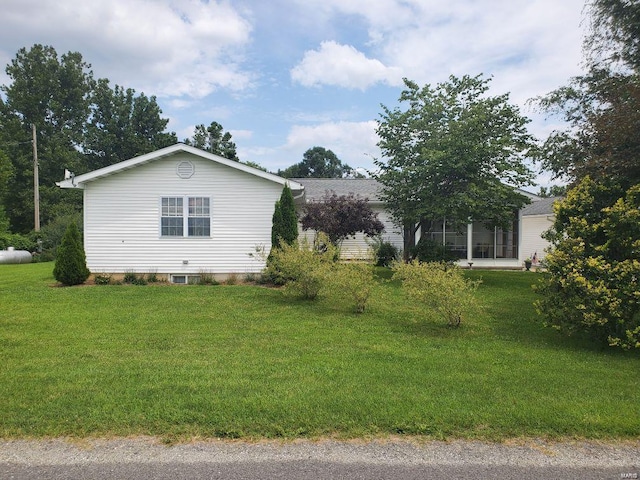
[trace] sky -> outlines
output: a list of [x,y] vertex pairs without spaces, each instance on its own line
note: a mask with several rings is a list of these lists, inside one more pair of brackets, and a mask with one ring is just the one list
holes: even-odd
[[[376,170],[372,161],[381,157],[375,130],[383,106],[396,108],[405,77],[421,85],[445,82],[450,76],[479,75],[491,78],[490,95],[510,94],[510,101],[520,107],[521,113],[530,118],[529,131],[540,139],[562,125],[558,119],[547,118],[527,101],[566,84],[571,77],[581,74],[582,40],[584,33],[584,0],[77,0],[0,0],[0,65],[8,65],[20,48],[40,44],[53,46],[59,55],[78,51],[91,66],[94,76],[156,98],[172,130],[181,141],[193,135],[194,125],[217,122],[232,134],[240,160],[255,162],[273,172],[301,161],[305,151],[317,145],[332,150],[342,161],[361,172]],[[540,186],[552,184],[549,173],[541,172],[536,179]],[[7,85],[11,81],[1,69],[0,84]]]

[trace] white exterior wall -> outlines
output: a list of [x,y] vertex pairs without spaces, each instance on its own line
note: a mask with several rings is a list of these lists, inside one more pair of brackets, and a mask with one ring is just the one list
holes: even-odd
[[[86,184],[84,192],[84,240],[88,268],[94,273],[156,272],[160,274],[196,274],[204,271],[217,274],[259,272],[265,264],[249,256],[258,244],[269,247],[274,206],[282,191],[281,185],[229,167],[181,152]],[[211,197],[211,238],[160,237],[161,197],[190,196]],[[193,163],[196,171],[191,178],[183,179],[177,176],[176,165],[185,159]]]
[[[354,260],[367,259],[371,257],[371,248],[370,244],[371,240],[361,233],[357,233],[354,238],[348,238],[344,240],[341,246],[340,255],[343,260]],[[370,206],[374,213],[378,213],[378,218],[383,224],[385,229],[382,235],[382,239],[391,243],[397,247],[401,252],[403,248],[403,237],[399,228],[394,225],[389,215],[380,204],[371,204]],[[315,235],[315,231],[311,230],[305,231],[299,225],[299,235],[301,240],[305,237],[311,244]]]
[[549,242],[541,237],[542,233],[550,228],[553,220],[553,216],[547,215],[533,215],[529,216],[523,216],[521,221],[522,225],[522,234],[520,256],[522,261],[528,257],[532,257],[536,252],[538,260],[542,260],[546,254],[545,249],[550,246]]

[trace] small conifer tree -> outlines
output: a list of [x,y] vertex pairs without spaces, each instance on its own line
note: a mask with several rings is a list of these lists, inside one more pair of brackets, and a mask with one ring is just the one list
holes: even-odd
[[76,285],[84,283],[91,274],[86,265],[86,257],[80,237],[79,231],[75,223],[71,223],[67,229],[58,248],[53,274],[56,280],[65,285]]
[[282,219],[281,235],[282,241],[287,243],[289,245],[293,245],[298,237],[298,221],[293,198],[292,192],[289,186],[285,185],[280,199],[280,203]]
[[288,185],[285,185],[280,198],[276,203],[273,218],[271,238],[272,248],[278,247],[281,242],[292,245],[296,242],[298,235],[297,217],[292,192]]
[[275,207],[272,219],[271,244],[273,249],[279,245],[279,240],[281,237],[282,215],[281,204],[279,200],[275,202]]

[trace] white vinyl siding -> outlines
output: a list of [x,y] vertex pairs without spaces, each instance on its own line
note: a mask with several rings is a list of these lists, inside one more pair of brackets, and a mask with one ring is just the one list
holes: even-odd
[[[95,273],[105,272],[118,273],[132,271],[144,273],[154,271],[159,274],[192,275],[205,271],[209,273],[253,273],[261,271],[265,264],[251,255],[258,246],[270,247],[271,224],[275,202],[279,199],[283,187],[276,182],[183,152],[181,152],[86,184],[84,192],[84,236],[88,268]],[[210,236],[185,237],[161,236],[162,197],[181,198],[210,198],[209,226]],[[194,164],[194,174],[188,179],[179,178],[175,166],[186,160]],[[193,219],[203,218],[205,206],[192,204]],[[197,219],[192,228],[206,228],[196,225]]]
[[547,249],[551,245],[548,241],[542,238],[542,234],[551,227],[553,219],[552,215],[535,215],[531,216],[522,216],[522,236],[521,259],[531,258],[535,255],[539,261],[544,258]]

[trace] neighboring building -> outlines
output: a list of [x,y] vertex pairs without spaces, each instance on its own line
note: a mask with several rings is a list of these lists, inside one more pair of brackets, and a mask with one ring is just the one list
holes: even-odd
[[272,219],[275,202],[279,199],[284,185],[288,182],[295,196],[302,194],[302,187],[297,183],[183,144],[172,146],[57,183],[61,188],[78,188],[84,191],[84,243],[88,268],[94,273],[123,274],[127,272],[156,273],[178,283],[188,282],[204,272],[220,276],[231,273],[243,274],[262,271],[264,263],[251,256],[257,246],[270,246]]

